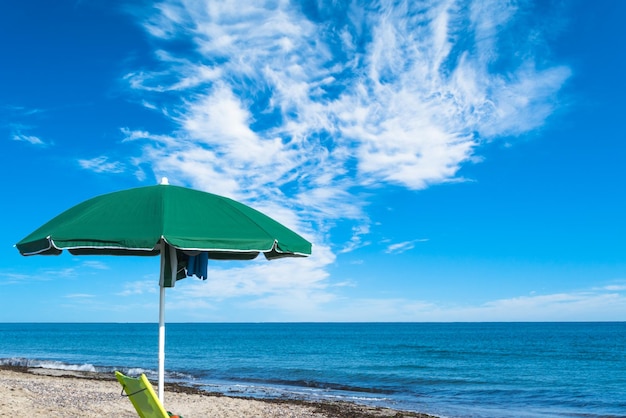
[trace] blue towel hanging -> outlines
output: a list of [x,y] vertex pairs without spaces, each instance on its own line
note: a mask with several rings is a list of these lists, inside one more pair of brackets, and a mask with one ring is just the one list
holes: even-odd
[[207,274],[208,264],[208,252],[201,252],[198,254],[193,256],[189,256],[187,267],[187,276],[192,276],[194,275],[202,280],[206,280],[208,276]]

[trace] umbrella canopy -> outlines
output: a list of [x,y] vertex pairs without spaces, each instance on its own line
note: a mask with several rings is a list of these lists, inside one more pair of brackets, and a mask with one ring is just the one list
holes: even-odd
[[209,259],[222,259],[243,260],[252,259],[263,253],[267,259],[307,256],[311,254],[311,244],[299,235],[261,212],[231,199],[208,193],[162,183],[158,185],[131,189],[102,195],[80,203],[57,216],[18,242],[16,246],[22,255],[59,255],[64,249],[75,255],[161,255],[159,330],[159,398],[163,403],[164,373],[164,307],[165,287],[173,287],[180,272],[180,259],[188,256],[195,257],[199,254]]
[[211,259],[249,259],[257,256],[261,251],[269,259],[287,256],[305,256],[311,254],[311,244],[296,233],[258,211],[229,198],[172,185],[155,185],[116,192],[92,198],[71,208],[49,221],[15,245],[22,255],[58,254],[66,248],[73,254],[153,255],[160,253],[160,240],[177,249],[207,252]]

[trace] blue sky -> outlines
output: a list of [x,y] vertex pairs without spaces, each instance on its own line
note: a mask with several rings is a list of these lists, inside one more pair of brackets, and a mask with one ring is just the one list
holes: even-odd
[[0,5],[0,134],[3,187],[0,281],[0,321],[158,321],[158,258],[118,257],[21,257],[13,245],[45,221],[87,198],[121,189],[156,184],[163,175],[176,184],[235,198],[267,213],[314,242],[314,255],[307,259],[211,263],[207,282],[187,278],[167,293],[166,321],[561,321],[626,320],[626,130],[623,123],[626,64],[624,56],[626,3],[619,1],[453,1],[393,2],[186,1],[24,0]]

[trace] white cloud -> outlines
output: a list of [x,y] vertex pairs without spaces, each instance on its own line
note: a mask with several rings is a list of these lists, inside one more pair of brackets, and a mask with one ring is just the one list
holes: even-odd
[[144,281],[127,282],[123,284],[123,290],[117,293],[118,296],[129,296],[140,295],[148,293],[150,294],[157,293],[158,287],[158,281],[152,280],[142,280]]
[[370,233],[370,229],[369,224],[364,224],[362,225],[353,226],[352,230],[353,234],[350,240],[339,252],[342,253],[346,253],[351,252],[357,249],[371,244],[369,241],[363,241],[362,237]]
[[83,267],[85,267],[97,270],[109,270],[109,266],[105,263],[100,261],[93,260],[89,260],[91,261],[85,261],[81,263]]
[[[13,106],[9,105],[0,107],[0,110],[7,111],[8,113],[7,118],[9,121],[7,125],[11,132],[10,137],[13,141],[24,142],[36,146],[44,148],[52,145],[52,142],[46,142],[41,137],[34,135],[30,135],[24,132],[38,128],[37,126],[32,124],[32,120],[37,119],[41,114],[45,113],[45,110],[33,108],[35,109],[26,108],[21,106]],[[31,121],[31,123],[26,123],[26,121]]]
[[[329,248],[317,248],[310,258],[285,259],[270,261],[262,259],[245,262],[227,262],[213,261],[209,263],[208,278],[205,282],[192,278],[188,278],[178,282],[175,289],[167,295],[168,306],[176,306],[174,315],[187,320],[207,320],[205,308],[211,311],[217,311],[217,320],[248,320],[252,317],[257,318],[256,314],[245,313],[259,309],[264,310],[270,314],[272,319],[288,317],[292,320],[305,317],[310,318],[314,313],[324,310],[325,304],[337,297],[328,282],[328,274],[321,266],[327,266],[335,260]],[[236,313],[231,313],[232,306],[238,306]],[[197,308],[202,308],[202,314],[197,314]],[[348,286],[345,282],[337,286]],[[260,321],[270,319],[258,317]]]
[[96,297],[95,295],[91,294],[69,294],[64,296],[66,297],[64,298],[75,299],[91,299]]
[[626,312],[626,295],[613,292],[590,292],[559,293],[555,294],[523,296],[491,301],[477,307],[469,307],[452,310],[448,315],[454,314],[466,317],[468,321],[477,320],[506,321],[564,321],[615,320]]
[[2,280],[0,280],[0,284],[5,285],[21,284],[26,283],[32,280],[32,276],[27,274],[19,273],[5,272],[0,273],[0,277],[2,277]]
[[[553,97],[570,73],[564,66],[535,70],[531,54],[526,61],[504,73],[490,73],[486,65],[497,58],[498,34],[515,15],[515,7],[496,3],[489,7],[479,7],[473,2],[467,12],[452,2],[434,2],[427,13],[408,13],[406,5],[400,7],[382,3],[383,13],[352,9],[350,17],[361,16],[340,31],[342,50],[334,50],[325,23],[310,22],[299,9],[283,2],[267,4],[223,2],[209,5],[184,1],[158,4],[159,13],[146,20],[146,29],[161,38],[189,37],[207,60],[220,59],[211,67],[158,50],[158,56],[167,69],[143,75],[154,79],[161,90],[174,89],[189,93],[177,118],[182,128],[178,158],[160,169],[172,170],[176,163],[192,164],[184,175],[208,179],[202,183],[221,184],[228,178],[231,185],[223,188],[229,196],[252,187],[270,184],[280,187],[293,178],[306,179],[301,186],[307,190],[316,189],[315,179],[343,180],[341,190],[348,193],[355,183],[370,186],[382,181],[419,189],[435,183],[453,180],[462,163],[472,161],[482,134],[485,138],[522,133],[541,125],[554,108]],[[280,124],[264,128],[252,128],[265,113],[279,112]],[[453,41],[474,34],[476,49],[460,49]],[[187,155],[203,150],[202,161],[213,169],[200,169]],[[354,44],[371,35],[362,52],[354,50]],[[168,161],[164,155],[145,155],[156,163]],[[350,160],[357,162],[358,178],[347,166]],[[245,173],[251,170],[262,177],[254,182]],[[464,13],[471,13],[465,26],[459,23]],[[325,88],[337,89],[337,98],[330,97]],[[357,25],[370,31],[366,34],[356,32]],[[266,173],[265,167],[272,167],[271,176]],[[320,134],[328,138],[320,143]]]
[[621,320],[626,313],[626,293],[590,290],[577,292],[522,296],[493,300],[474,305],[450,304],[399,298],[388,299],[376,298],[342,300],[336,304],[325,305],[325,309],[320,309],[314,313],[310,313],[308,307],[302,310],[303,320],[336,321],[398,321],[431,322],[536,321],[610,321]]
[[30,274],[7,272],[0,272],[0,277],[2,277],[0,283],[5,285],[24,284],[30,284],[41,285],[36,282],[46,282],[55,281],[61,279],[72,279],[78,277],[78,273],[76,269],[71,267],[58,269],[39,269],[36,273]]
[[39,276],[41,280],[56,280],[60,278],[74,278],[78,276],[78,273],[75,268],[69,267],[68,268],[56,269],[46,269],[42,270],[42,272]]
[[329,275],[318,265],[327,265],[334,261],[334,257],[328,248],[316,248],[316,252],[309,258],[284,259],[273,261],[269,261],[262,259],[245,263],[241,262],[229,264],[229,268],[223,269],[219,262],[212,262],[209,271],[207,283],[194,282],[198,285],[190,285],[188,281],[185,285],[190,286],[179,290],[185,299],[202,298],[208,297],[220,300],[225,298],[250,296],[257,297],[280,294],[305,289],[316,289],[323,291],[329,285],[324,281]]
[[153,136],[148,132],[146,131],[132,130],[126,127],[120,129],[121,132],[124,136],[124,140],[123,138],[122,142],[127,142],[134,141],[140,139],[149,139]]
[[42,146],[47,144],[43,141],[43,140],[36,136],[31,135],[27,135],[20,133],[14,133],[12,137],[12,139],[16,141],[27,142],[33,145],[35,145]]
[[626,290],[626,283],[624,283],[624,280],[616,280],[614,283],[600,287],[594,288],[594,290],[599,291],[614,291],[618,292]]
[[119,162],[111,162],[108,157],[104,156],[100,156],[90,159],[79,159],[78,162],[81,168],[98,173],[121,173],[125,171],[125,167],[123,163]]
[[399,254],[405,252],[414,248],[416,243],[421,242],[425,242],[429,239],[415,239],[417,240],[406,241],[398,243],[391,244],[387,246],[386,253],[393,254]]
[[[136,72],[128,73],[124,78],[134,89],[161,93],[171,91],[180,91],[200,86],[215,80],[218,80],[221,74],[221,70],[210,67],[194,63],[184,59],[176,59],[164,51],[158,51],[157,56],[164,62],[169,63],[172,67],[176,67],[184,76],[179,78],[177,82],[171,83],[162,83],[162,77],[168,77],[168,73],[156,73]],[[157,108],[152,104],[144,101],[144,105],[149,108]]]
[[[344,9],[325,4],[318,19],[312,21],[298,4],[287,2],[222,1],[205,3],[188,0],[159,1],[142,23],[155,41],[183,39],[193,47],[182,52],[169,49],[168,41],[155,51],[159,68],[130,72],[126,78],[131,88],[142,92],[143,101],[178,125],[174,131],[164,135],[124,127],[124,140],[142,143],[142,154],[133,160],[139,179],[150,169],[156,178],[167,176],[173,184],[183,184],[241,200],[287,223],[315,243],[314,253],[329,251],[334,222],[345,219],[356,224],[352,239],[338,251],[347,252],[367,244],[370,223],[364,190],[392,185],[418,190],[442,182],[466,181],[457,174],[463,164],[480,162],[480,146],[501,136],[519,135],[541,126],[558,105],[557,93],[570,75],[569,69],[559,65],[538,67],[536,63],[549,61],[535,56],[531,36],[537,33],[529,24],[527,39],[521,33],[517,45],[502,44],[502,36],[517,19],[525,19],[515,3],[493,1],[486,7],[482,2],[430,1],[427,6],[385,1],[375,8],[355,3]],[[279,297],[272,277],[291,277],[296,267],[277,264],[269,269],[228,270],[234,278],[227,287],[211,282],[206,286],[224,297],[267,291],[266,301]],[[321,287],[334,256],[325,253],[320,257],[313,257],[298,275],[318,301],[333,299]],[[100,157],[80,162],[84,168],[100,172],[122,172],[125,166]],[[398,252],[412,248],[416,241],[392,244],[387,251]],[[255,276],[247,282],[240,272]],[[171,102],[170,92],[176,92],[177,102]],[[299,290],[282,290],[295,295]]]

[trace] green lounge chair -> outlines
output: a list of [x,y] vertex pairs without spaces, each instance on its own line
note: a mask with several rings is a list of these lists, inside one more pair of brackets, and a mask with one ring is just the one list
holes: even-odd
[[144,373],[136,378],[126,376],[116,370],[115,375],[122,386],[122,396],[126,391],[126,396],[130,399],[140,418],[168,418],[174,416],[165,410],[158,398],[151,384]]

